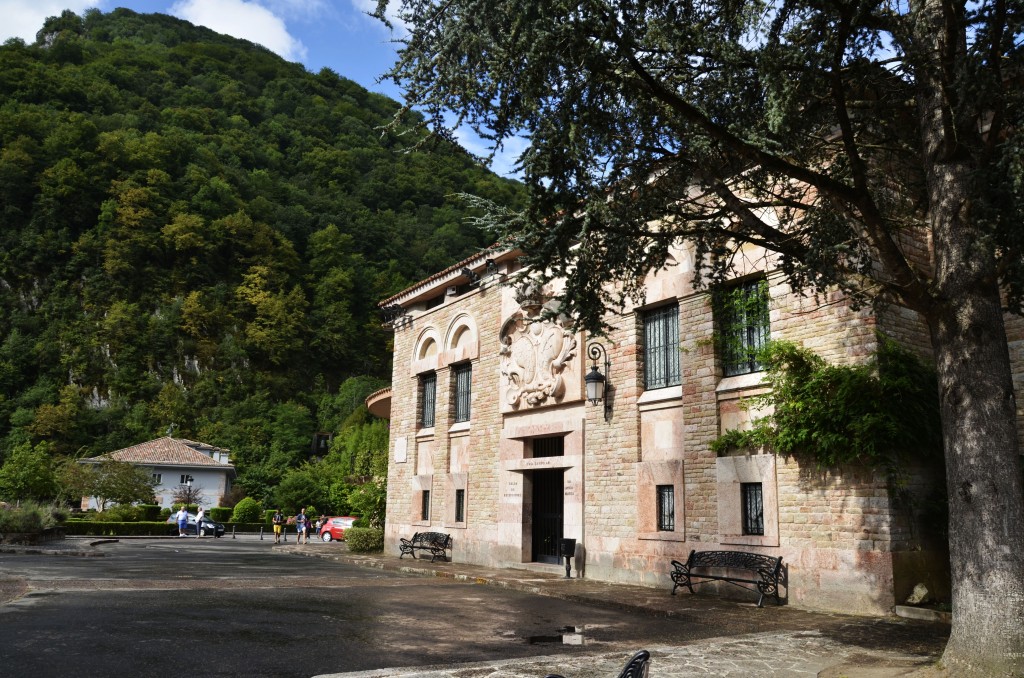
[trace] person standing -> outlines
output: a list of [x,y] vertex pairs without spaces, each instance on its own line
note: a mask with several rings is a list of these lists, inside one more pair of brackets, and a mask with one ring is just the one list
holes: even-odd
[[204,517],[205,513],[202,507],[198,507],[198,512],[196,516],[196,534],[198,538],[202,536],[202,521]]
[[308,543],[308,527],[309,520],[305,513],[304,507],[296,517],[297,539],[297,543]]
[[278,508],[272,517],[272,521],[274,534],[274,543],[276,544],[280,543],[283,525],[285,520],[280,508]]
[[179,537],[185,537],[187,528],[188,514],[184,505],[183,505],[176,514],[176,520],[179,531]]

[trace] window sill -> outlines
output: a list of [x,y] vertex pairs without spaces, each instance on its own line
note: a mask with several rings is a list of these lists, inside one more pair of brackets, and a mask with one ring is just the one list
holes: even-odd
[[467,529],[467,524],[464,522],[455,522],[453,523],[446,523],[443,525],[445,529]]
[[720,380],[716,390],[718,393],[760,386],[769,386],[764,380],[766,372],[760,371],[729,377],[725,377]]
[[751,545],[758,546],[775,547],[779,546],[779,537],[776,535],[730,535],[728,536],[723,536],[721,540],[721,544],[736,545]]
[[434,427],[430,427],[428,428],[422,428],[417,431],[416,436],[417,439],[426,438],[433,438],[435,433]]
[[682,542],[686,541],[685,535],[681,532],[677,531],[658,531],[654,532],[643,532],[639,533],[637,538],[640,540],[662,541],[669,542]]
[[448,433],[468,432],[471,427],[471,422],[467,421],[455,423],[448,429]]
[[681,401],[682,397],[682,385],[657,389],[647,390],[637,399],[637,405],[643,405],[653,403],[661,403],[669,401]]
[[410,522],[412,526],[421,527],[430,527],[432,523],[428,520],[418,520]]

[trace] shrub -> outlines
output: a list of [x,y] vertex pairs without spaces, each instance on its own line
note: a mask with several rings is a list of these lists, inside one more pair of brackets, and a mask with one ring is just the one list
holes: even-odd
[[251,497],[245,497],[238,502],[235,506],[231,518],[231,522],[247,522],[245,523],[259,522],[262,516],[263,510],[259,502]]
[[161,513],[161,506],[154,504],[141,504],[136,506],[141,514],[139,520],[153,522],[159,521]]
[[209,510],[209,514],[212,520],[219,522],[229,522],[233,514],[233,507],[214,507]]
[[20,506],[0,509],[0,534],[13,533],[42,533],[44,529],[54,527],[60,520],[65,519],[67,514],[61,509],[40,504],[30,501],[24,501]]
[[143,512],[140,507],[129,505],[114,505],[95,515],[92,520],[103,522],[134,522],[143,520]]
[[273,516],[277,509],[268,509],[264,511],[264,522],[271,523]]
[[169,508],[164,508],[160,510],[159,515],[157,519],[158,520],[166,522],[167,519],[171,516],[172,510]]
[[371,527],[383,528],[385,519],[386,509],[387,486],[385,480],[369,481],[354,488],[349,493],[347,499],[355,514],[366,519]]
[[383,551],[384,545],[384,535],[383,530],[368,528],[359,528],[353,527],[346,530],[345,535],[345,540],[349,551],[366,553]]

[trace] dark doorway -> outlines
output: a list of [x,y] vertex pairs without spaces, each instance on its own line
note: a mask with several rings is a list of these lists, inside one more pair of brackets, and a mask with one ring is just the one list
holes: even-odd
[[532,544],[533,560],[537,562],[559,564],[558,545],[563,533],[563,510],[564,496],[563,483],[564,469],[535,471],[532,475],[533,487],[533,503]]

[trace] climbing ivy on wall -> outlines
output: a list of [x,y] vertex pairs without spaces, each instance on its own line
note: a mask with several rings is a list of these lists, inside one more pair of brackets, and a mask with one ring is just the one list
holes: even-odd
[[721,455],[731,449],[764,448],[780,454],[814,462],[820,469],[848,464],[864,464],[897,475],[911,458],[935,458],[942,453],[942,445],[936,379],[933,371],[915,355],[884,336],[879,335],[879,347],[873,361],[862,365],[832,365],[808,349],[786,341],[772,341],[757,354],[772,387],[772,392],[750,398],[746,405],[752,408],[772,408],[772,413],[755,421],[752,430],[730,430],[712,443],[712,449]]

